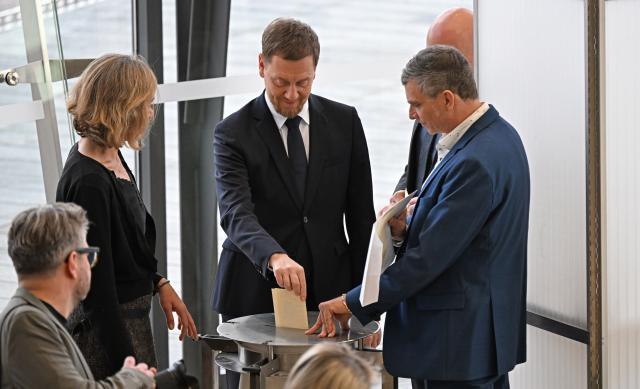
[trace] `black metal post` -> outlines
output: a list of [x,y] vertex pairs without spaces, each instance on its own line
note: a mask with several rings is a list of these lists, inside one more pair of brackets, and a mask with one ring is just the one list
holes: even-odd
[[[217,267],[217,221],[213,158],[213,131],[216,124],[222,119],[224,98],[180,102],[178,111],[179,125],[180,191],[183,298],[189,307],[201,334],[215,333],[219,318],[211,307],[211,291]],[[184,81],[225,76],[226,68],[230,5],[230,0],[211,1],[205,0],[180,1],[177,11],[177,35],[178,81]],[[193,375],[200,376],[203,371],[201,349],[196,343],[184,342],[184,359]]]
[[[157,111],[155,120],[145,143],[145,147],[138,153],[137,164],[137,174],[140,188],[145,204],[155,219],[157,237],[155,251],[158,262],[158,273],[167,275],[166,192],[165,157],[164,106],[160,104],[156,106]],[[150,0],[133,0],[132,8],[133,12],[133,34],[134,52],[143,56],[154,71],[159,84],[163,83],[163,50],[162,27],[162,2]],[[165,316],[156,298],[152,306],[152,327],[158,361],[158,370],[168,368],[169,359],[168,334]]]

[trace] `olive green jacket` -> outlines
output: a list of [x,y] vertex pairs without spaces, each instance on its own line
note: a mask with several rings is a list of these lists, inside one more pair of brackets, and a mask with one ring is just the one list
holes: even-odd
[[154,380],[137,370],[127,368],[102,381],[95,381],[83,355],[68,332],[40,300],[25,289],[19,287],[0,316],[1,374],[1,388],[154,388]]

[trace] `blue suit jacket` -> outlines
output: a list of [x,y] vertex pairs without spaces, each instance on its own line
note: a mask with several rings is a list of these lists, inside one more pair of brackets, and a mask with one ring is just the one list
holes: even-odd
[[387,370],[397,376],[437,380],[470,380],[508,372],[517,364],[525,361],[526,265],[530,183],[528,165],[524,148],[517,131],[491,108],[468,130],[432,173],[420,194],[412,221],[395,262],[381,276],[379,301],[363,308],[358,301],[360,287],[349,292],[347,298],[350,309],[361,322],[365,323],[387,311],[384,338],[384,360]]

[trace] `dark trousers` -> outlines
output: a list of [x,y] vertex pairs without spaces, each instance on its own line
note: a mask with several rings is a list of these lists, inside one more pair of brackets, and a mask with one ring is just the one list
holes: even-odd
[[412,379],[412,388],[415,389],[509,389],[510,387],[509,383],[508,372],[503,375],[495,377],[490,377],[469,381],[447,381],[425,380],[420,380]]

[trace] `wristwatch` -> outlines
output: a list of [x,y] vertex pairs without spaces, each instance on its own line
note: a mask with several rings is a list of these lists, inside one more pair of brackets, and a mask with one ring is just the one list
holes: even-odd
[[346,297],[346,293],[343,293],[341,296],[341,301],[342,303],[349,313],[351,313],[351,311],[348,306],[347,304]]

